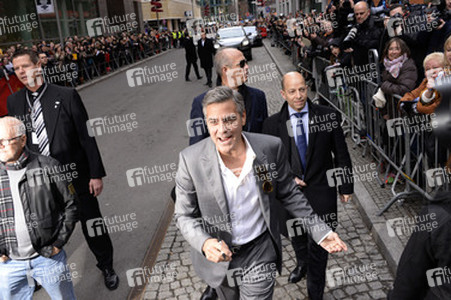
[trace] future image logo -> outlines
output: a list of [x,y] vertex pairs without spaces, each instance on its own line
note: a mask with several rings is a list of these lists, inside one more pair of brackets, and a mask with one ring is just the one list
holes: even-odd
[[241,86],[242,85],[245,83],[245,72],[243,68],[233,68],[226,71],[227,82],[228,82],[230,86],[237,87]]
[[432,269],[426,271],[427,280],[430,287],[435,287],[440,286],[444,284],[450,284],[451,282],[451,274],[450,270],[447,265],[444,268],[440,267]]
[[404,129],[404,122],[403,118],[396,118],[388,120],[387,121],[387,128],[388,134],[390,137],[401,136],[403,135]]
[[403,19],[398,17],[394,18],[390,18],[387,23],[387,32],[390,37],[393,37],[401,35],[403,31]]
[[206,132],[208,131],[207,127],[203,118],[197,118],[193,119],[187,120],[186,124],[189,137],[193,137],[203,136],[208,133]]
[[103,35],[104,29],[103,19],[101,18],[95,18],[86,21],[87,31],[88,29],[88,34],[90,37],[94,37]]
[[176,63],[171,63],[162,65],[146,66],[142,68],[134,68],[126,71],[126,76],[129,87],[137,87],[141,86],[145,84],[150,84],[162,82],[172,82],[172,80],[178,78],[178,73],[176,70]]
[[144,84],[144,72],[143,68],[134,68],[136,69],[131,69],[126,71],[126,75],[128,83],[130,87],[140,86]]
[[166,281],[174,280],[178,275],[175,264],[174,263],[166,264],[155,265],[154,267],[150,268],[146,266],[142,268],[137,268],[131,269],[126,271],[127,282],[130,287],[142,286],[148,283],[160,283]]
[[430,169],[426,171],[426,176],[428,185],[432,188],[442,186],[446,183],[450,183],[450,175],[448,171],[444,168],[433,168],[435,169]]
[[138,128],[138,123],[136,120],[136,113],[129,113],[124,115],[120,115],[108,116],[90,119],[86,123],[87,127],[88,135],[92,137],[100,136],[104,134],[111,134],[125,131],[130,132],[137,128]]

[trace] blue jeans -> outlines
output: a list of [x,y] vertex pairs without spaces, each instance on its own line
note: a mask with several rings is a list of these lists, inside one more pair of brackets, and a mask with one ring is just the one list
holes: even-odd
[[63,249],[57,255],[47,258],[41,256],[28,260],[9,260],[0,264],[0,299],[5,300],[26,300],[31,299],[35,288],[34,280],[40,283],[50,296],[52,300],[69,300],[76,299],[74,292],[71,275],[71,265],[66,265],[66,254]]

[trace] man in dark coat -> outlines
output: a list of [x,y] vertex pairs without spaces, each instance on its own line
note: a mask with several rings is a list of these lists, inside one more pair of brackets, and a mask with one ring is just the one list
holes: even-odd
[[451,241],[451,192],[447,191],[437,193],[432,201],[425,205],[420,213],[416,218],[419,222],[412,229],[417,228],[411,236],[402,254],[398,267],[393,289],[387,298],[391,300],[418,299],[451,299],[451,255],[449,250],[449,246]]
[[213,58],[215,51],[213,43],[214,42],[210,39],[206,38],[206,33],[202,31],[201,38],[198,42],[198,53],[201,64],[201,68],[203,68],[205,72],[207,79],[207,83],[205,84],[212,88],[212,76]]
[[183,45],[185,49],[185,55],[187,64],[186,68],[185,79],[186,81],[190,81],[189,76],[191,68],[192,64],[194,69],[197,79],[201,79],[203,77],[200,76],[197,64],[197,57],[196,48],[193,41],[193,38],[189,36],[187,31],[185,31],[185,36],[183,40]]
[[[286,101],[280,112],[268,118],[263,125],[263,133],[279,137],[288,153],[288,157],[294,179],[304,193],[313,209],[334,231],[337,226],[337,185],[341,200],[346,202],[350,199],[353,192],[351,161],[341,126],[341,116],[334,110],[327,107],[313,104],[307,97],[308,88],[302,75],[297,72],[289,72],[283,76],[281,94]],[[325,283],[325,274],[328,256],[327,252],[315,246],[312,240],[305,234],[294,236],[292,242],[298,263],[298,265],[288,278],[290,282],[295,283],[301,280],[307,273],[307,284],[309,299],[315,300],[323,298]],[[293,219],[290,213],[281,207],[276,213],[280,214],[280,226],[282,234],[287,235],[287,220]]]
[[67,88],[43,82],[42,76],[37,71],[41,66],[37,54],[30,50],[24,50],[14,53],[12,60],[18,78],[27,87],[8,97],[7,102],[8,114],[24,121],[27,129],[27,145],[30,150],[56,159],[63,165],[74,165],[78,176],[74,179],[73,184],[80,200],[79,210],[82,230],[89,247],[97,259],[97,267],[103,272],[105,284],[108,289],[113,290],[118,287],[119,279],[113,268],[113,245],[103,221],[99,223],[102,232],[93,236],[90,231],[94,219],[103,219],[101,214],[97,197],[102,192],[103,184],[102,178],[106,176],[99,149],[94,137],[89,135],[87,125],[88,115],[79,94],[75,89]]

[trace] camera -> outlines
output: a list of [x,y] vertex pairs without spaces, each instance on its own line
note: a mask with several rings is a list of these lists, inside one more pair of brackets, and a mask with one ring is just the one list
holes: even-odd
[[344,39],[342,43],[343,47],[343,49],[347,49],[351,47],[353,42],[356,37],[357,33],[358,30],[356,26],[353,26]]

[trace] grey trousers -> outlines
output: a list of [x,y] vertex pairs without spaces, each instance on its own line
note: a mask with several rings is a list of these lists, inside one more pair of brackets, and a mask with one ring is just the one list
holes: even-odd
[[256,242],[233,255],[227,274],[222,284],[216,290],[220,299],[224,300],[253,299],[257,300],[272,299],[273,295],[275,279],[277,275],[277,269],[276,264],[277,258],[276,249],[268,231],[254,241]]

